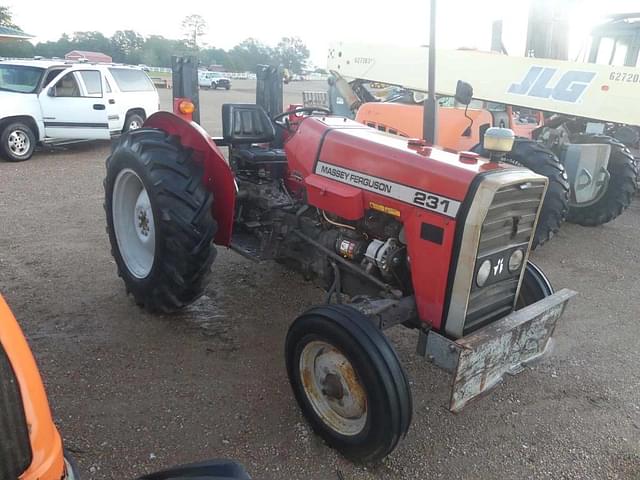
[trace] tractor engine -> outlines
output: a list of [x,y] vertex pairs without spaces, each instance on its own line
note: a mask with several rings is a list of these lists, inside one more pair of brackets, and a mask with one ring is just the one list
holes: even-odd
[[[411,287],[406,244],[403,238],[402,224],[395,217],[371,209],[358,221],[349,221],[326,211],[311,207],[301,198],[289,191],[284,180],[284,171],[278,168],[270,169],[260,165],[242,164],[237,151],[232,154],[238,187],[234,240],[244,239],[243,248],[253,243],[253,252],[258,252],[261,258],[275,258],[287,263],[304,274],[305,278],[318,280],[319,286],[334,293],[343,293],[351,297],[362,295],[379,296],[382,289],[363,277],[375,278],[405,295],[412,293]],[[308,239],[313,239],[319,248],[309,248]],[[341,261],[327,255],[327,251],[340,257]],[[353,264],[353,269],[345,268],[345,263]]]
[[[369,211],[361,221],[350,224],[346,220],[334,217],[326,212],[310,208],[308,214],[299,220],[300,229],[287,236],[280,255],[295,260],[298,268],[309,278],[314,277],[318,279],[321,287],[329,291],[329,295],[343,293],[352,298],[360,296],[379,297],[395,294],[399,296],[409,295],[411,291],[406,245],[401,240],[402,225],[396,220],[378,212]],[[342,261],[329,255],[329,252],[338,256]],[[316,248],[308,248],[311,240]]]

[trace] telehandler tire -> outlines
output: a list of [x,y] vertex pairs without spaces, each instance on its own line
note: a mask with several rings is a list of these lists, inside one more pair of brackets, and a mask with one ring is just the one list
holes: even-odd
[[[506,161],[515,165],[524,166],[532,171],[548,178],[548,187],[546,192],[532,244],[533,249],[549,241],[559,230],[567,215],[569,209],[570,187],[565,168],[553,152],[535,141],[526,138],[516,137],[511,153],[506,156]],[[478,144],[473,150],[484,156],[489,154]]]
[[353,461],[368,463],[379,460],[391,453],[408,431],[412,415],[412,399],[408,380],[395,351],[383,333],[363,314],[348,305],[325,305],[312,308],[296,319],[291,326],[286,337],[285,350],[287,371],[294,394],[302,412],[314,430],[331,446]]
[[609,183],[606,192],[596,203],[584,206],[570,206],[567,221],[584,226],[596,226],[604,224],[618,217],[630,204],[638,188],[638,168],[634,157],[625,145],[612,137],[601,135],[583,135],[572,140],[573,143],[605,143],[611,145],[611,152],[607,169],[610,175]]
[[172,312],[190,304],[202,295],[209,280],[216,251],[212,241],[217,230],[217,224],[211,213],[213,195],[202,186],[203,168],[192,160],[190,151],[182,147],[178,139],[156,129],[143,128],[122,135],[106,162],[107,173],[104,183],[107,230],[119,276],[124,280],[127,293],[131,293],[138,305],[151,312]]

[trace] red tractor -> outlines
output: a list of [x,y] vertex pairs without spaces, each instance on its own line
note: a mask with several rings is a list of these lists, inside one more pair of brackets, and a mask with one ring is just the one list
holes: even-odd
[[[409,381],[384,330],[399,324],[416,330],[419,354],[453,374],[450,410],[456,411],[530,360],[541,355],[572,292],[566,289],[555,293],[542,271],[527,260],[548,179],[523,168],[488,160],[469,152],[453,153],[435,148],[422,141],[391,137],[366,126],[319,109],[294,106],[272,117],[257,104],[225,104],[222,109],[223,137],[213,139],[195,123],[163,111],[149,117],[143,128],[121,136],[108,160],[105,187],[108,232],[118,272],[136,303],[150,312],[172,312],[192,303],[205,292],[218,247],[226,247],[256,261],[277,260],[300,272],[305,279],[313,279],[327,291],[325,304],[309,308],[292,323],[285,341],[286,366],[294,395],[311,426],[332,446],[352,460],[367,462],[378,460],[392,452],[409,427],[413,413]],[[495,138],[489,131],[485,137],[495,151],[512,147],[501,141],[502,129]],[[184,97],[173,102],[181,113],[193,111]],[[221,146],[230,148],[226,159]]]

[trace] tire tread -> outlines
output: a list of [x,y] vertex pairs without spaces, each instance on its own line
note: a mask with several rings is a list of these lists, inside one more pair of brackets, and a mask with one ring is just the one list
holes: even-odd
[[[107,177],[104,183],[106,196],[105,207],[107,218],[107,229],[118,268],[118,275],[124,280],[127,292],[132,294],[136,303],[151,312],[173,312],[193,302],[203,294],[210,279],[211,267],[216,255],[213,239],[217,231],[217,224],[212,215],[213,195],[206,190],[202,181],[203,167],[191,160],[191,151],[181,147],[178,138],[156,129],[142,128],[122,135],[115,145],[112,154],[106,161]],[[143,168],[150,181],[147,189],[157,207],[156,233],[162,237],[162,246],[147,282],[141,282],[130,275],[120,255],[112,223],[110,192],[119,167],[128,163]]]

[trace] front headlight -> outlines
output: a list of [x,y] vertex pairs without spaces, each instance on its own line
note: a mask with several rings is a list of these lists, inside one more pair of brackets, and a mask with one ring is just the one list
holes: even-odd
[[478,287],[483,287],[488,279],[491,272],[492,265],[490,260],[485,260],[481,265],[477,273],[476,279],[476,283]]
[[521,249],[516,249],[511,255],[509,259],[508,266],[509,272],[513,273],[514,272],[520,269],[522,265],[524,257],[524,253]]

